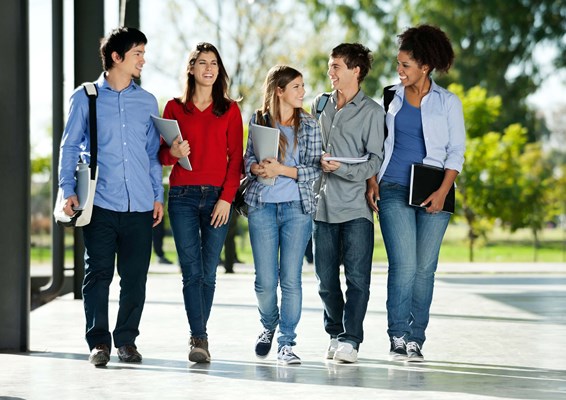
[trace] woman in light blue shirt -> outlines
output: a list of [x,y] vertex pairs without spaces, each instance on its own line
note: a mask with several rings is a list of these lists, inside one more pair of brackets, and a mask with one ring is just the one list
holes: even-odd
[[[389,134],[384,143],[384,161],[376,179],[369,180],[366,196],[371,207],[378,213],[389,265],[388,274],[387,294],[388,334],[391,342],[390,359],[404,361],[423,361],[422,348],[428,323],[439,251],[451,214],[442,211],[446,197],[463,165],[465,146],[465,131],[462,105],[457,96],[436,84],[431,77],[432,71],[447,72],[452,65],[454,54],[449,40],[443,31],[434,26],[423,25],[408,29],[399,36],[399,50],[397,58],[397,70],[401,82],[387,90],[395,91],[385,119]],[[418,207],[409,206],[409,185],[411,165],[415,163],[422,163],[443,168],[445,172],[441,186],[435,191]]]
[[[255,288],[262,329],[256,342],[255,351],[258,357],[265,358],[270,351],[277,327],[279,326],[277,361],[283,364],[300,364],[300,359],[293,351],[296,335],[295,330],[300,318],[302,303],[302,282],[301,277],[303,256],[312,231],[312,215],[315,211],[314,202],[313,184],[320,174],[320,159],[322,151],[320,130],[317,120],[303,110],[302,105],[305,92],[302,74],[289,66],[275,66],[269,71],[265,83],[263,107],[251,119],[250,124],[265,125],[280,129],[279,157],[258,160],[254,153],[253,142],[249,134],[245,158],[246,174],[252,181],[244,199],[249,206],[248,212],[249,232],[256,273]],[[266,185],[258,181],[258,177],[275,179],[274,185]],[[277,290],[280,281],[281,305],[278,307]]]

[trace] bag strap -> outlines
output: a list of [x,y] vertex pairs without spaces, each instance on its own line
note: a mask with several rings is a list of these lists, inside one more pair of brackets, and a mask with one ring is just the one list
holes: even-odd
[[319,99],[317,103],[315,111],[315,115],[316,119],[319,119],[321,114],[325,107],[327,103],[330,96],[330,93],[323,93]]
[[[395,91],[390,90],[391,88],[395,86],[396,85],[388,85],[390,86],[386,86],[383,90],[383,104],[385,112],[385,116],[387,114],[389,106],[395,95]],[[384,125],[384,134],[385,134],[384,138],[387,138],[388,134],[388,129],[386,123]]]
[[85,92],[89,100],[89,113],[90,147],[91,152],[90,156],[91,180],[94,180],[96,176],[97,164],[97,120],[96,101],[98,93],[97,88],[95,84],[91,82],[86,82],[82,84],[82,85]]

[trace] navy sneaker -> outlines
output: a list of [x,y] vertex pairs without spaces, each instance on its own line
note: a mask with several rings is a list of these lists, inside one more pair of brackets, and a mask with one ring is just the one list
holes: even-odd
[[404,337],[399,338],[394,336],[390,338],[391,345],[389,355],[390,360],[397,361],[403,361],[407,359],[407,346]]
[[260,358],[266,358],[269,353],[271,349],[274,336],[276,330],[270,330],[264,328],[258,337],[256,341],[255,350],[256,356]]

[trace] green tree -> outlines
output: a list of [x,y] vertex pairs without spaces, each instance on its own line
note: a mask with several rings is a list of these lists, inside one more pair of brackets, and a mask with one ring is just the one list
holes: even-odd
[[539,137],[544,128],[526,103],[526,98],[538,88],[542,80],[538,62],[535,58],[535,48],[539,45],[547,45],[558,49],[554,61],[557,68],[564,68],[566,64],[566,9],[562,0],[523,0],[519,1],[499,0],[416,0],[378,1],[360,0],[354,1],[306,0],[319,25],[331,15],[335,15],[346,29],[346,39],[366,42],[375,46],[375,69],[378,74],[368,76],[367,86],[377,89],[369,95],[379,95],[379,84],[371,84],[371,80],[394,76],[394,58],[396,51],[395,35],[404,30],[406,26],[427,23],[442,27],[451,39],[456,52],[456,62],[449,75],[434,77],[443,87],[453,82],[461,83],[466,90],[477,85],[488,89],[490,95],[499,95],[507,104],[502,110],[495,129],[501,131],[504,127],[517,122],[528,128],[531,141]]

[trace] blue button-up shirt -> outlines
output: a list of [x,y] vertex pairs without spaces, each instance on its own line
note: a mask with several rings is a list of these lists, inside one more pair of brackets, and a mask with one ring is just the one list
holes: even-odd
[[[430,92],[421,101],[421,111],[422,125],[426,154],[422,163],[460,172],[463,168],[466,136],[462,104],[456,95],[441,87],[432,80]],[[386,121],[389,134],[384,143],[384,160],[378,176],[379,182],[386,171],[393,152],[395,140],[395,116],[403,106],[404,92],[404,87],[399,84],[394,86],[390,90],[395,91],[395,95],[389,106]]]
[[[159,136],[150,118],[150,114],[159,115],[158,105],[154,96],[133,82],[126,88],[118,93],[107,84],[104,72],[95,83],[98,90],[97,107],[98,177],[94,205],[113,211],[124,212],[144,212],[153,210],[155,201],[163,202],[162,167],[158,160]],[[82,87],[77,88],[71,97],[68,119],[61,141],[59,175],[59,185],[62,189],[65,198],[75,194],[75,182],[74,177],[76,165],[80,156],[88,162],[90,153],[89,123],[88,119],[89,111],[88,98]]]

